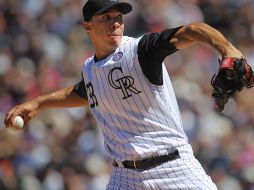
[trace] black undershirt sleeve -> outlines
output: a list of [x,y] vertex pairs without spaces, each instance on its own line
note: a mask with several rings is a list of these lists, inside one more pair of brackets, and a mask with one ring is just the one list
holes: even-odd
[[159,33],[154,33],[148,34],[143,36],[139,42],[138,47],[138,59],[141,67],[144,74],[152,84],[158,85],[162,85],[163,83],[162,72],[162,63],[165,58],[169,55],[175,53],[177,50],[174,45],[169,42],[169,41],[174,35],[181,27],[177,27],[177,28],[168,29],[163,31]]
[[88,99],[86,90],[84,81],[83,76],[82,74],[82,80],[80,82],[76,83],[73,90],[75,91],[73,92],[75,92],[82,98]]

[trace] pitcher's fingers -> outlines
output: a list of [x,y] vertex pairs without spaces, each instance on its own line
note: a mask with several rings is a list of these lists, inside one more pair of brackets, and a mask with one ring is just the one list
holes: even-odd
[[12,121],[11,120],[11,116],[13,111],[12,110],[6,114],[4,122],[6,128],[9,128],[10,124],[11,126]]

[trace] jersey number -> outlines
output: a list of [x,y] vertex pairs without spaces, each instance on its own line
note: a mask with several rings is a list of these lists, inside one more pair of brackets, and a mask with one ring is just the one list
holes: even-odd
[[91,82],[89,82],[86,86],[87,91],[90,101],[91,101],[90,106],[91,108],[95,108],[93,107],[98,106],[98,102],[96,96],[95,97],[93,86]]

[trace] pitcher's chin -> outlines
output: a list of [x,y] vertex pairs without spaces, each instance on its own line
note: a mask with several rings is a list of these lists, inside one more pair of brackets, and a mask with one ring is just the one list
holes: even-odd
[[112,45],[119,46],[121,42],[122,37],[120,36],[109,36],[110,40],[110,42]]

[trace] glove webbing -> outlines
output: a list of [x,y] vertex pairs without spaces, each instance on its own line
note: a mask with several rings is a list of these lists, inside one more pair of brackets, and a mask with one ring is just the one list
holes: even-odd
[[229,98],[234,96],[236,91],[234,90],[228,90],[226,91],[220,87],[221,86],[217,84],[217,81],[219,80],[215,80],[216,74],[214,74],[211,81],[211,85],[213,86],[213,90],[212,97],[214,98],[215,102],[214,109],[219,112],[223,110],[224,109],[224,105],[227,103]]

